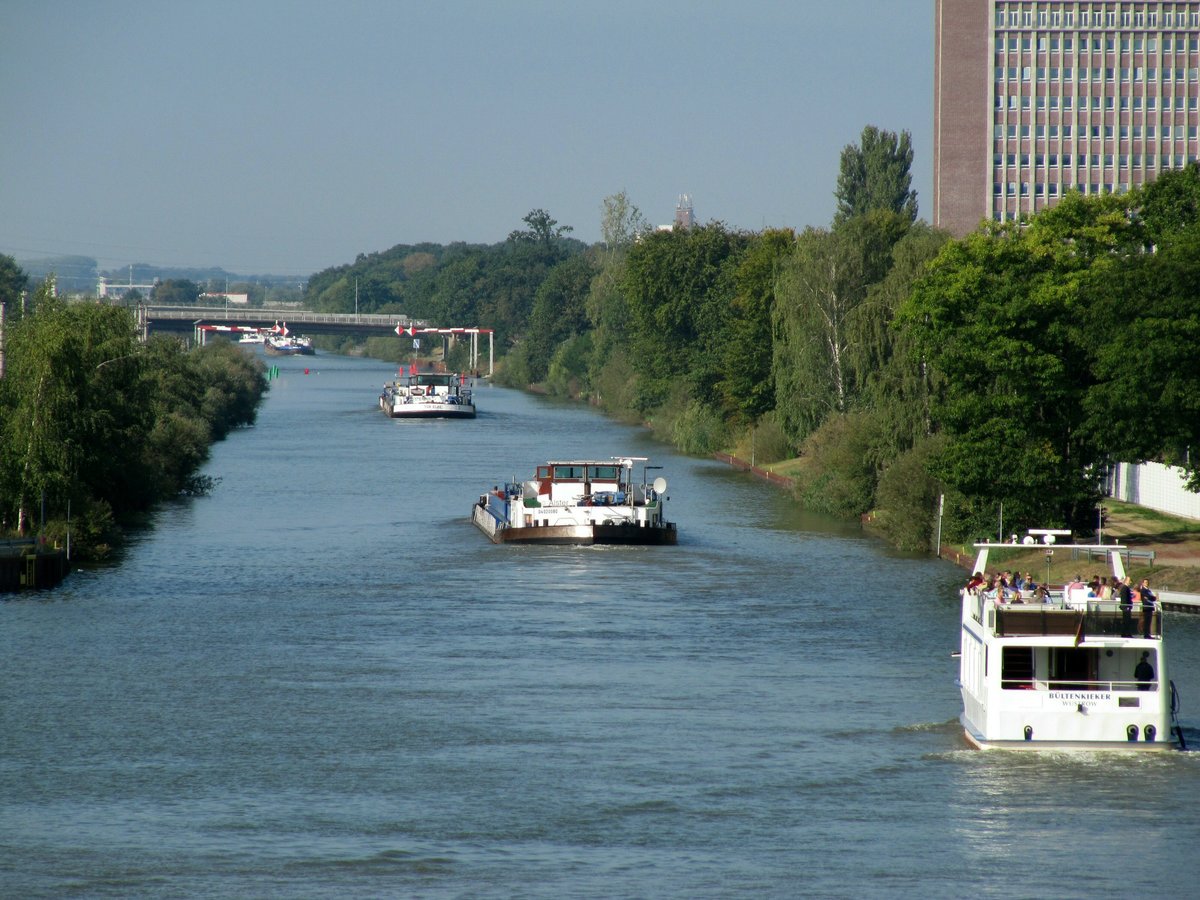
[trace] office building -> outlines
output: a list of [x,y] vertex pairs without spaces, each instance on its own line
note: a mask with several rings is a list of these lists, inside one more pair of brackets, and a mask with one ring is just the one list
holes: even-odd
[[1052,205],[1072,189],[1088,195],[1125,191],[1200,158],[1198,103],[1200,92],[1200,0],[936,0],[933,223],[961,237],[984,219],[1009,222]]

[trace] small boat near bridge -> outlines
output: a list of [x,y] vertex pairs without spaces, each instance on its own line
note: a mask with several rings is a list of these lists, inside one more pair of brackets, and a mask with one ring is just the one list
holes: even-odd
[[264,350],[267,355],[278,356],[315,355],[315,350],[311,338],[303,336],[295,337],[284,334],[267,334],[263,343]]

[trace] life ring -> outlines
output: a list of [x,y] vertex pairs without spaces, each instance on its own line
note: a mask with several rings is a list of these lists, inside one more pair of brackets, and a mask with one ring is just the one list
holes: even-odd
[[410,389],[410,393],[414,396],[422,396],[425,392],[422,387],[417,386]]

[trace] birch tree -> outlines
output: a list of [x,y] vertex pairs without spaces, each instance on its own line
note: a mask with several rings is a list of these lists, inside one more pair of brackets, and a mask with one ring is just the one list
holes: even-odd
[[4,452],[1,477],[10,496],[15,498],[17,533],[22,536],[30,532],[34,520],[34,511],[45,496],[55,499],[67,491],[72,453],[76,446],[71,433],[75,403],[69,377],[72,367],[61,322],[63,306],[53,296],[53,279],[48,279],[35,292],[34,307],[38,314],[26,317],[11,329],[8,339],[7,369],[0,406],[5,412],[0,430],[0,446]]
[[793,254],[782,264],[773,317],[775,344],[773,368],[777,408],[787,433],[798,441],[816,428],[827,415],[847,412],[860,389],[861,374],[854,365],[855,343],[867,330],[855,315],[867,298],[869,286],[883,278],[891,264],[891,249],[908,228],[904,216],[881,211],[853,219],[832,230],[808,228],[797,240]]

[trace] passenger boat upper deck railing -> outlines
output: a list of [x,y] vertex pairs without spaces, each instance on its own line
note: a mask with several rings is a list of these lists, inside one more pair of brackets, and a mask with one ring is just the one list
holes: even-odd
[[[1047,599],[1041,602],[1023,597],[1018,601],[998,601],[995,596],[985,592],[967,595],[972,605],[972,617],[1001,637],[1075,635],[1079,637],[1143,637],[1142,609],[1137,603],[1125,611],[1117,600],[1102,600],[1096,597],[1064,598],[1064,591],[1051,591]],[[1162,638],[1162,613],[1156,606],[1150,624],[1150,637]]]

